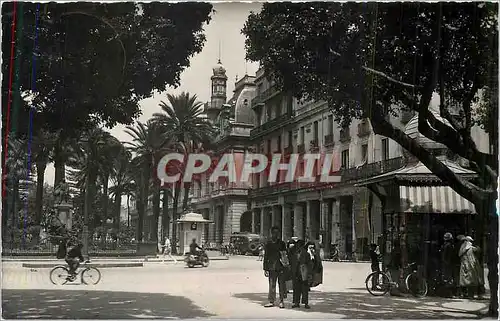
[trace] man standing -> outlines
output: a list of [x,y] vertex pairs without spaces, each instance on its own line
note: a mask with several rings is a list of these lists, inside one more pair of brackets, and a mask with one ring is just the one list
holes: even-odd
[[279,307],[284,309],[285,285],[284,267],[281,261],[281,256],[286,254],[286,246],[285,242],[279,239],[280,229],[275,225],[271,230],[271,240],[266,243],[265,247],[263,267],[265,276],[269,278],[269,290],[268,295],[269,303],[264,306],[267,307],[272,307],[275,305],[276,297],[276,285],[278,282],[279,290]]

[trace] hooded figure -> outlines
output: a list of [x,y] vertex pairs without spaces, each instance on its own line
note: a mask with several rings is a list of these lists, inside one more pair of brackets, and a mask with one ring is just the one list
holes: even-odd
[[480,250],[472,244],[473,240],[470,236],[466,236],[468,237],[464,237],[458,253],[460,260],[459,286],[467,289],[469,296],[473,295],[473,291],[479,286],[483,283],[483,277],[484,271],[476,257],[476,253]]

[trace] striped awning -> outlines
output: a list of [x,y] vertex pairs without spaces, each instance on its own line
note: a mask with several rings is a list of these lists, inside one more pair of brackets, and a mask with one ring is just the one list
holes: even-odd
[[469,201],[462,197],[449,187],[445,186],[399,186],[400,191],[401,207],[402,212],[413,213],[447,213],[451,214],[455,213],[468,214],[476,214],[475,206]]

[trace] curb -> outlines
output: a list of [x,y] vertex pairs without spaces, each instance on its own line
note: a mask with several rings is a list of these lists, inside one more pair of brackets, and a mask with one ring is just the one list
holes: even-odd
[[[142,267],[145,265],[141,262],[137,262],[135,263],[103,263],[89,264],[87,265],[91,267],[104,268],[123,268],[138,267]],[[52,268],[59,264],[37,263],[24,263],[23,262],[22,267],[27,268]]]
[[[120,258],[122,259],[116,258],[92,258],[91,261],[99,264],[98,262],[115,262],[124,264],[128,263],[157,262],[173,262],[175,261],[169,258],[164,260],[160,258],[156,257],[147,257],[143,258]],[[1,260],[2,263],[15,262],[19,263],[20,262],[41,262],[38,264],[42,264],[44,262],[62,262],[62,260],[58,260],[53,258],[4,258],[4,256]],[[224,257],[209,257],[209,259],[214,261],[223,260],[227,260],[230,258]],[[179,256],[176,261],[183,261],[185,257]]]

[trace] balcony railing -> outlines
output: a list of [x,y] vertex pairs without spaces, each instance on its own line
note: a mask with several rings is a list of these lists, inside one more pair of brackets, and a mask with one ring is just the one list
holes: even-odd
[[297,152],[300,154],[305,153],[305,144],[301,144],[297,146]]
[[318,139],[315,139],[310,141],[310,151],[315,151],[319,150],[319,148]]
[[358,136],[361,137],[365,137],[370,135],[371,134],[370,125],[367,119],[363,120],[358,124]]
[[343,143],[350,141],[351,137],[350,138],[349,128],[345,128],[340,130],[339,140]]
[[334,138],[333,134],[330,134],[325,136],[325,146],[329,147],[334,145]]
[[291,113],[287,113],[278,117],[266,122],[250,131],[250,136],[255,136],[259,135],[280,125],[284,122],[290,119],[291,119],[292,115]]
[[[342,183],[358,181],[399,169],[404,166],[404,157],[399,157],[374,163],[366,164],[358,168],[342,169],[334,173],[331,173],[330,176],[337,175],[341,176],[341,181]],[[280,183],[260,188],[253,189],[248,192],[249,197],[255,198],[278,193],[308,188],[320,189],[334,187],[336,183],[328,183],[320,182],[320,175],[318,175],[313,182],[290,182]]]

